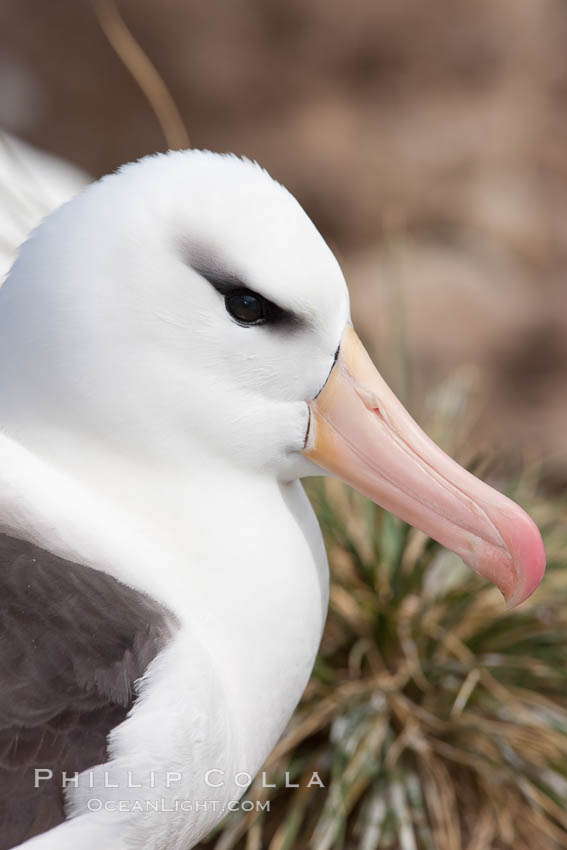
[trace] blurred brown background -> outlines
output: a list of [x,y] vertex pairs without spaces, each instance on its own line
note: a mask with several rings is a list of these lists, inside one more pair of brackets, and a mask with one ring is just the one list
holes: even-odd
[[[411,361],[412,407],[420,414],[429,389],[456,371],[468,378],[481,405],[472,438],[476,446],[547,459],[547,478],[561,488],[567,479],[567,280],[567,2],[563,0],[308,0],[119,0],[119,8],[134,34],[164,78],[186,122],[193,145],[242,154],[257,159],[294,192],[338,254],[351,289],[354,319],[394,386],[407,394],[396,352],[405,337]],[[0,7],[0,127],[77,164],[96,177],[126,161],[165,147],[161,130],[144,97],[103,36],[88,0],[2,0]]]

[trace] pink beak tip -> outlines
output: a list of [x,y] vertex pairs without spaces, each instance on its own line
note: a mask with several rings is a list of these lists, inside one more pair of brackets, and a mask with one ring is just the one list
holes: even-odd
[[539,585],[544,575],[546,563],[546,555],[543,541],[539,529],[530,517],[522,509],[518,509],[508,523],[508,532],[503,535],[509,550],[512,561],[514,576],[512,581],[501,588],[506,600],[506,609],[513,609],[529,598]]
[[492,526],[501,539],[499,544],[478,537],[468,553],[463,553],[465,562],[476,572],[493,583],[503,594],[507,609],[515,608],[528,599],[541,582],[545,571],[546,557],[543,541],[539,530],[531,518],[518,505],[503,497],[499,497],[503,500],[498,507],[492,506],[491,514]]

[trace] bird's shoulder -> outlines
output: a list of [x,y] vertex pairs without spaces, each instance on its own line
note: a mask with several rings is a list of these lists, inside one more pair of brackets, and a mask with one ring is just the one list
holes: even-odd
[[[5,809],[0,815],[3,835],[20,841],[63,820],[63,796],[57,778],[63,770],[72,775],[107,760],[107,738],[110,731],[126,718],[135,698],[136,683],[175,631],[175,617],[159,603],[102,571],[63,559],[29,542],[0,533],[0,799],[4,799]],[[56,781],[35,789],[34,768],[52,769]]]

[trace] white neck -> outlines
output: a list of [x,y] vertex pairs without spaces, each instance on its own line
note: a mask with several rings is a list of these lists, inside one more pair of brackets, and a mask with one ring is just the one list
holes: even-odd
[[[242,470],[216,467],[210,458],[192,472],[180,470],[175,480],[156,469],[144,470],[125,461],[84,456],[80,477],[58,472],[9,439],[0,437],[0,494],[7,504],[0,504],[0,516],[11,518],[3,530],[21,533],[43,546],[57,537],[57,554],[99,568],[153,596],[174,611],[189,636],[187,654],[206,650],[196,664],[193,657],[179,660],[193,695],[207,689],[199,679],[210,664],[226,698],[230,725],[226,738],[237,743],[228,763],[253,775],[275,744],[304,689],[316,655],[326,615],[328,595],[327,562],[319,527],[300,483],[281,484],[269,476],[246,475]],[[17,516],[8,509],[17,503]]]

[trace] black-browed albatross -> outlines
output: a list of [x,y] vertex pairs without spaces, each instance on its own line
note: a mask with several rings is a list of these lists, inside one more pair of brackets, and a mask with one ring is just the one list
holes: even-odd
[[327,610],[328,568],[320,530],[298,479],[326,469],[457,552],[472,568],[498,584],[510,604],[518,604],[538,586],[545,564],[540,532],[521,509],[459,467],[422,433],[377,373],[351,326],[347,288],[337,261],[297,201],[257,165],[234,157],[189,150],[149,157],[95,183],[49,216],[27,240],[0,293],[0,795],[4,808],[0,848],[22,845],[31,850],[188,850],[224,815],[227,803],[241,797],[243,776],[255,774],[279,737],[306,684],[316,655]]

